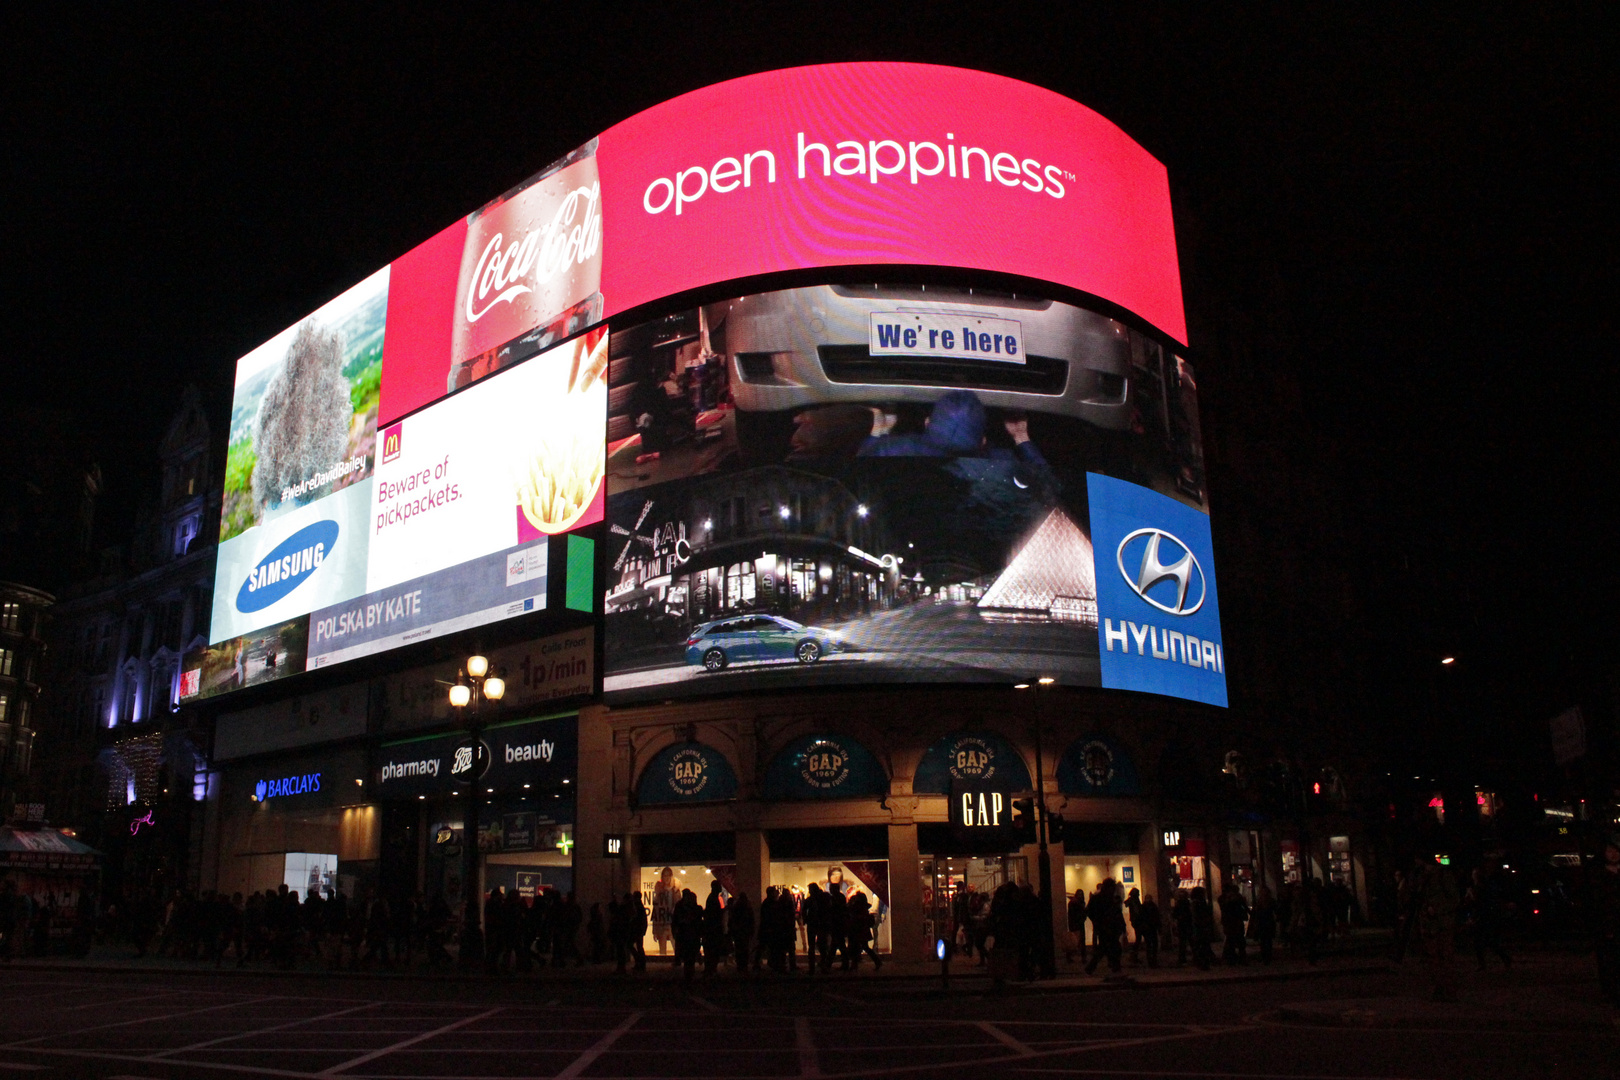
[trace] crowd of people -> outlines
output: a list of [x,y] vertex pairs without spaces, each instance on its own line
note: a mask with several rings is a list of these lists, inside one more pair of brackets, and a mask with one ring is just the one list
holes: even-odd
[[1204,886],[1174,890],[1166,913],[1154,898],[1109,877],[1100,882],[1090,894],[1077,889],[1067,904],[1067,926],[1070,936],[1064,953],[1072,963],[1077,957],[1090,975],[1105,963],[1112,974],[1121,973],[1127,949],[1132,963],[1158,968],[1161,948],[1174,947],[1178,967],[1191,963],[1204,971],[1216,963],[1215,944],[1222,943],[1220,961],[1230,965],[1248,964],[1250,940],[1257,944],[1259,961],[1270,965],[1278,942],[1315,964],[1323,942],[1348,936],[1354,913],[1354,897],[1343,883],[1323,883],[1313,877],[1301,883],[1286,883],[1277,894],[1264,884],[1255,890],[1252,903],[1232,881],[1212,900]]
[[[729,893],[713,878],[705,901],[675,883],[666,868],[650,899],[633,890],[584,912],[572,893],[543,888],[528,897],[497,885],[483,901],[483,963],[490,973],[613,962],[618,973],[647,970],[646,936],[691,979],[699,968],[709,977],[727,965],[742,973],[857,971],[868,957],[876,969],[885,962],[876,947],[880,913],[866,892],[838,880],[799,889],[770,886],[756,909],[744,891]],[[9,878],[0,880],[0,960],[47,955],[56,918],[73,925],[72,953],[87,953],[91,938],[133,946],[135,954],[244,966],[258,962],[289,969],[303,962],[356,970],[450,965],[461,924],[445,895],[349,898],[340,888],[302,898],[285,885],[247,895],[138,888],[98,905],[91,890],[61,904],[25,894]],[[1260,885],[1251,901],[1230,881],[1214,900],[1203,887],[1174,890],[1166,912],[1153,896],[1109,877],[1089,893],[1079,888],[1067,902],[1067,939],[1058,951],[1088,972],[1121,973],[1126,961],[1158,968],[1161,950],[1174,949],[1177,964],[1209,969],[1219,959],[1234,966],[1248,963],[1251,940],[1262,964],[1272,963],[1277,944],[1314,964],[1324,941],[1348,936],[1355,909],[1347,887],[1310,878],[1273,892]],[[1393,960],[1420,950],[1431,968],[1436,999],[1455,999],[1458,979],[1453,963],[1459,938],[1469,944],[1482,971],[1492,959],[1512,965],[1506,942],[1515,907],[1502,876],[1488,864],[1472,871],[1463,882],[1446,866],[1427,858],[1394,875]],[[991,894],[962,888],[949,901],[955,953],[987,967],[996,979],[1049,975],[1054,945],[1044,903],[1028,884],[1005,881]],[[1620,1001],[1620,837],[1613,837],[1593,875],[1591,910],[1603,993]]]
[[38,895],[19,889],[13,878],[0,879],[0,963],[16,957],[43,957],[51,951],[53,935],[66,925],[70,933],[69,952],[81,956],[88,946],[87,922],[93,913],[93,894],[82,890],[65,891],[60,895],[52,889]]
[[[859,970],[863,957],[870,957],[875,970],[884,964],[875,947],[876,913],[867,894],[834,881],[824,889],[813,881],[802,896],[789,888],[768,887],[756,913],[744,890],[728,896],[717,879],[710,882],[708,897],[701,906],[692,889],[671,889],[654,893],[655,937],[662,948],[666,939],[673,942],[675,960],[690,981],[701,958],[704,976],[713,976],[727,960],[741,973],[769,971],[781,975],[800,971],[799,946],[802,938],[806,946],[805,971],[809,974]],[[639,967],[644,970],[646,958],[638,953]],[[627,896],[627,902],[640,903],[639,897]],[[658,931],[667,926],[667,935]]]

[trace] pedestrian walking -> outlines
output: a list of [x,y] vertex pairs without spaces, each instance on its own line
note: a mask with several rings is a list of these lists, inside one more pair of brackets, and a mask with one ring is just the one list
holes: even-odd
[[1417,873],[1414,885],[1419,934],[1423,942],[1432,984],[1432,996],[1435,1001],[1451,1002],[1457,999],[1457,978],[1454,961],[1458,911],[1460,900],[1455,880],[1449,869],[1436,862],[1425,861]]
[[1404,870],[1398,868],[1395,872],[1395,927],[1393,961],[1398,964],[1403,963],[1414,925],[1413,912],[1414,895],[1412,887],[1412,875]]
[[1082,964],[1086,959],[1085,922],[1086,895],[1083,888],[1077,888],[1067,904],[1067,925],[1070,936],[1070,941],[1066,950],[1066,960],[1072,963],[1077,955]]
[[825,971],[831,951],[831,945],[829,939],[830,903],[826,892],[822,890],[818,882],[810,882],[803,906],[803,919],[808,935],[808,956],[810,973],[814,975],[818,967]]
[[1511,958],[1504,945],[1502,939],[1508,904],[1499,875],[1482,866],[1473,870],[1468,899],[1473,927],[1473,941],[1479,970],[1484,971],[1487,966],[1487,952],[1493,953],[1500,958],[1505,968],[1511,966]]
[[1261,885],[1257,892],[1255,903],[1251,909],[1250,920],[1250,932],[1259,944],[1261,963],[1268,964],[1272,963],[1274,941],[1277,929],[1277,910],[1273,895],[1267,886]]
[[1157,969],[1162,929],[1162,916],[1159,906],[1151,894],[1142,899],[1138,916],[1140,921],[1137,925],[1137,932],[1144,945],[1147,966]]
[[1606,840],[1602,862],[1595,867],[1591,875],[1592,910],[1597,962],[1601,993],[1611,1003],[1620,1004],[1620,834],[1612,834]]
[[682,889],[678,900],[671,910],[670,930],[673,940],[676,960],[684,969],[684,980],[691,983],[702,943],[704,924],[704,910],[699,905],[695,894],[689,889]]
[[725,907],[720,881],[712,879],[708,898],[703,909],[702,934],[702,946],[704,957],[704,976],[709,977],[714,975],[725,952],[726,942],[725,919]]
[[745,891],[739,891],[727,906],[727,932],[730,939],[731,953],[739,973],[746,974],[750,971],[750,961],[753,954],[753,941],[755,930],[755,916]]
[[1134,966],[1140,963],[1141,934],[1139,920],[1141,906],[1142,902],[1139,888],[1132,886],[1125,900],[1124,905],[1129,917],[1130,933],[1130,961]]
[[1212,945],[1215,929],[1213,909],[1203,885],[1192,888],[1189,902],[1191,921],[1192,949],[1194,963],[1202,970],[1208,970],[1214,960]]
[[1101,961],[1106,959],[1111,973],[1118,974],[1122,969],[1122,940],[1124,933],[1123,906],[1116,895],[1116,883],[1110,876],[1103,881],[1088,903],[1087,915],[1093,926],[1093,954],[1085,969],[1088,975],[1093,974]]
[[1223,961],[1228,965],[1247,965],[1246,935],[1249,912],[1248,904],[1233,882],[1227,881],[1220,899],[1222,931],[1225,938],[1223,950]]
[[628,909],[630,926],[629,948],[636,973],[645,972],[647,964],[644,941],[649,925],[649,914],[639,891],[625,893],[625,903]]
[[849,966],[848,930],[849,932],[847,897],[844,892],[843,883],[830,883],[827,891],[828,909],[827,939],[829,948],[823,959],[823,972],[829,971],[834,960],[841,959],[841,969],[847,971]]
[[623,903],[617,898],[610,899],[607,920],[607,932],[608,940],[615,964],[615,973],[619,975],[627,974],[629,958],[630,915],[627,898]]
[[1171,902],[1171,914],[1178,946],[1177,966],[1186,966],[1192,940],[1192,923],[1190,899],[1188,890],[1177,888]]
[[874,936],[875,922],[869,898],[864,892],[859,892],[849,902],[849,915],[851,958],[851,970],[857,970],[863,954],[871,956],[875,970],[881,970],[883,961],[874,948]]

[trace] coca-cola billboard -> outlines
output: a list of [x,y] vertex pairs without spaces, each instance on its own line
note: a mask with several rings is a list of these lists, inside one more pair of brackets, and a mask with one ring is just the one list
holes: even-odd
[[458,279],[446,389],[450,392],[509,364],[525,358],[597,322],[602,318],[602,202],[593,142],[523,186],[469,216]]

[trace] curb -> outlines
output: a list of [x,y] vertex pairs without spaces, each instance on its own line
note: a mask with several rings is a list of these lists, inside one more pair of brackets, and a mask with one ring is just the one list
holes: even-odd
[[[353,980],[518,987],[523,986],[590,985],[598,982],[628,986],[647,979],[646,975],[622,978],[608,972],[577,975],[577,969],[539,975],[492,975],[454,971],[413,970],[409,972],[301,970],[224,967],[150,967],[104,963],[29,960],[14,961],[3,970],[164,977],[170,976],[320,980]],[[952,985],[969,991],[1011,994],[1048,994],[1135,991],[1242,983],[1295,981],[1335,975],[1361,975],[1394,970],[1387,961],[1286,970],[1248,970],[1139,980],[1129,975],[1072,983],[1067,975],[1048,981],[1008,982],[997,988],[987,974],[979,972],[952,972]],[[894,971],[819,976],[819,983],[829,981],[844,988],[860,985],[893,989],[940,981],[938,972]],[[764,975],[743,979],[728,971],[722,985],[814,986],[810,977],[776,979]]]

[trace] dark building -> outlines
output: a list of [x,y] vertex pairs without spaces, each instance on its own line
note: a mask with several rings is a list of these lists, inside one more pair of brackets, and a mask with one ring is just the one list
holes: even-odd
[[[52,824],[69,827],[107,853],[108,885],[117,888],[126,876],[180,886],[196,874],[191,810],[207,796],[206,740],[176,714],[180,660],[187,649],[206,643],[220,498],[208,417],[200,393],[188,387],[159,447],[160,480],[157,495],[139,514],[128,547],[104,550],[98,573],[68,586],[53,613],[50,655],[34,786],[44,795]],[[131,835],[130,821],[148,815],[154,824]]]
[[38,786],[30,781],[43,674],[49,608],[55,598],[39,590],[7,582],[0,582],[0,806],[14,819],[42,818],[43,813],[36,795]]

